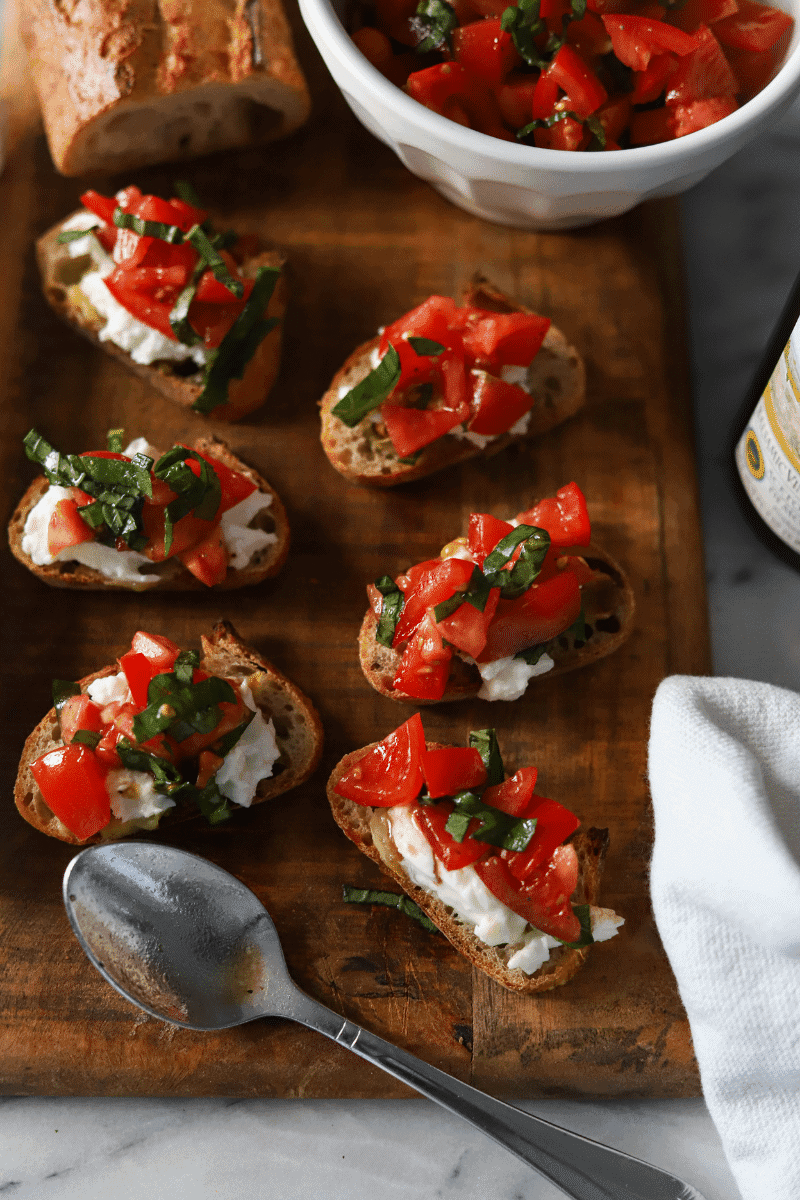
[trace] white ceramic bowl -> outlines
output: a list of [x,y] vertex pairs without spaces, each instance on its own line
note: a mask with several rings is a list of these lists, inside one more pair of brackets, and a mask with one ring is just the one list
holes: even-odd
[[586,153],[548,150],[502,141],[452,122],[421,105],[385,79],[356,48],[338,16],[347,0],[299,0],[301,14],[326,64],[353,112],[368,130],[393,149],[407,168],[463,209],[493,222],[531,229],[563,229],[587,224],[626,212],[645,199],[677,194],[691,187],[753,138],[766,131],[800,91],[800,0],[771,0],[794,15],[796,23],[787,57],[776,77],[754,98],[720,122],[679,139],[660,144],[608,152]]

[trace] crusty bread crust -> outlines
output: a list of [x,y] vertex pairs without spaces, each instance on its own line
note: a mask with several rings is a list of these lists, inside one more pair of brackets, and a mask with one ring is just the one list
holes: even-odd
[[[532,678],[529,684],[543,682],[571,670],[586,666],[614,652],[626,639],[631,631],[635,610],[633,591],[621,567],[607,552],[592,543],[584,556],[591,567],[602,574],[595,582],[584,585],[582,591],[588,638],[585,642],[577,642],[565,633],[554,640],[548,650],[555,664],[550,671]],[[446,692],[440,700],[421,700],[394,689],[391,684],[403,658],[401,652],[378,643],[375,637],[378,621],[374,611],[367,609],[358,636],[359,657],[362,671],[373,688],[387,698],[419,706],[468,699],[477,695],[483,683],[477,667],[454,655],[451,661],[451,672]]]
[[160,162],[179,161],[226,149],[261,144],[290,133],[306,120],[311,107],[307,86],[294,54],[290,30],[279,0],[183,0],[179,5],[153,0],[85,0],[80,4],[48,0],[21,0],[20,33],[29,55],[32,78],[39,96],[50,151],[56,169],[66,175],[113,174]]
[[[549,960],[530,976],[519,968],[509,969],[503,947],[489,947],[477,939],[469,927],[456,919],[452,910],[425,890],[414,884],[398,864],[386,860],[375,843],[370,822],[374,810],[341,797],[335,789],[340,778],[366,753],[379,743],[373,743],[347,755],[337,764],[328,781],[327,794],[334,818],[347,837],[389,877],[394,880],[427,915],[455,947],[477,967],[508,989],[529,994],[551,990],[566,983],[572,978],[586,958],[588,948],[574,949],[563,947],[551,950]],[[608,830],[592,828],[578,833],[572,838],[579,860],[579,881],[572,899],[574,903],[598,904],[602,869],[609,842]],[[429,743],[429,749],[442,748],[434,743]]]
[[[15,509],[8,527],[10,549],[19,562],[45,583],[52,587],[87,590],[168,591],[199,591],[209,589],[175,558],[149,565],[146,572],[160,576],[156,582],[139,584],[110,578],[87,566],[74,562],[58,562],[40,566],[35,564],[21,547],[26,520],[30,512],[50,485],[43,474],[34,480]],[[288,554],[290,539],[289,525],[284,506],[272,486],[253,469],[241,462],[222,441],[214,437],[204,437],[194,441],[194,448],[217,459],[226,466],[243,474],[255,484],[260,491],[272,497],[270,506],[256,517],[258,527],[275,534],[277,540],[257,552],[246,567],[240,570],[229,569],[225,579],[214,587],[215,591],[236,589],[257,584],[274,575],[282,568]]]
[[[79,278],[89,269],[89,258],[71,258],[66,247],[58,242],[58,234],[69,217],[44,233],[36,242],[36,253],[45,297],[58,316],[102,350],[116,359],[161,394],[183,407],[191,407],[200,395],[203,387],[201,368],[190,375],[182,374],[172,362],[162,361],[151,364],[136,364],[128,352],[109,340],[101,341],[99,334],[105,323],[78,287]],[[259,266],[275,267],[281,270],[265,313],[266,318],[276,318],[278,322],[262,341],[247,366],[241,379],[231,379],[228,388],[228,402],[203,415],[219,421],[237,421],[263,405],[279,372],[287,292],[283,256],[276,250],[268,250],[242,263],[241,270],[245,278],[255,278]]]
[[[482,448],[464,439],[447,434],[425,447],[414,464],[403,464],[389,439],[368,417],[351,429],[333,414],[332,410],[339,400],[341,387],[354,387],[370,370],[370,355],[379,347],[380,338],[376,337],[356,348],[335,376],[321,401],[321,439],[324,451],[334,467],[349,480],[360,485],[388,487],[418,479],[450,466],[480,456],[494,455],[513,443],[540,436],[577,412],[585,402],[585,368],[577,350],[569,344],[561,331],[551,325],[528,376],[535,401],[531,409],[527,431],[520,437],[509,434],[499,435]],[[501,313],[530,312],[528,308],[514,303],[480,275],[475,275],[463,293],[462,302]]]
[[[239,681],[246,679],[256,703],[267,719],[272,717],[281,754],[273,769],[273,776],[259,781],[253,805],[269,800],[303,783],[316,769],[322,752],[323,728],[314,706],[301,690],[273,666],[244,643],[228,621],[219,621],[209,635],[201,637],[201,667],[210,673]],[[14,793],[17,809],[26,821],[42,833],[75,845],[94,844],[109,840],[98,834],[83,841],[69,831],[47,807],[31,771],[31,764],[42,754],[62,744],[56,709],[52,708],[29,735],[23,748]],[[201,816],[193,806],[179,804],[162,815],[161,826]],[[115,663],[78,681],[83,692],[96,679],[117,673],[119,664]]]

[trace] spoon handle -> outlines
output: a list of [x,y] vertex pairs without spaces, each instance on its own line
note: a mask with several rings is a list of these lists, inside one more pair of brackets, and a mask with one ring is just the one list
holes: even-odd
[[704,1200],[695,1189],[665,1171],[524,1112],[475,1089],[349,1021],[297,990],[283,1014],[334,1040],[467,1121],[545,1176],[575,1200]]

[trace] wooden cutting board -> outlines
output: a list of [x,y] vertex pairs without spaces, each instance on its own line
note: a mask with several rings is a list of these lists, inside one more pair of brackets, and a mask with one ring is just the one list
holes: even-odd
[[[681,298],[676,210],[672,203],[650,204],[619,220],[569,234],[533,234],[486,224],[457,210],[412,176],[352,118],[301,31],[299,45],[315,89],[315,116],[300,134],[262,152],[223,156],[183,167],[220,224],[265,234],[289,255],[291,292],[282,376],[264,412],[229,430],[230,445],[272,482],[286,502],[294,535],[290,558],[279,578],[243,593],[178,596],[75,594],[47,589],[3,552],[2,791],[0,862],[0,1092],[34,1094],[392,1097],[410,1094],[401,1085],[315,1034],[274,1019],[211,1036],[168,1027],[135,1011],[96,974],[72,938],[60,901],[61,877],[73,851],[23,824],[10,798],[24,736],[50,706],[50,679],[80,677],[121,655],[139,627],[159,632],[190,648],[222,616],[314,698],[327,731],[323,764],[307,786],[212,830],[195,821],[168,838],[234,872],[264,900],[277,923],[291,972],[302,988],[341,1013],[480,1088],[514,1097],[566,1093],[688,1095],[700,1090],[687,1023],[649,911],[647,874],[651,827],[645,771],[649,708],[658,681],[671,672],[707,672],[709,655]],[[393,912],[344,905],[341,885],[380,886],[380,876],[335,827],[323,795],[326,775],[345,752],[389,733],[409,711],[375,694],[360,676],[355,643],[368,581],[436,554],[476,510],[508,516],[574,478],[588,495],[596,539],[627,567],[639,603],[634,633],[617,655],[581,672],[538,682],[514,704],[461,703],[425,710],[426,734],[439,742],[464,743],[468,729],[495,724],[508,765],[538,765],[541,789],[612,834],[603,899],[626,918],[621,935],[596,949],[571,985],[539,997],[519,998],[475,972],[445,941]],[[319,445],[316,402],[349,349],[432,292],[456,294],[475,269],[554,320],[587,357],[589,401],[584,413],[534,444],[383,494],[353,488],[328,466]],[[204,419],[171,406],[59,322],[41,298],[33,251],[34,237],[74,208],[87,181],[65,181],[53,172],[12,29],[6,39],[9,160],[0,181],[0,372],[3,520],[33,475],[20,443],[31,425],[68,452],[104,444],[105,429],[122,426],[165,447],[207,430]],[[167,168],[137,174],[142,188],[167,194],[177,172]],[[118,180],[96,182],[108,192],[132,180]]]

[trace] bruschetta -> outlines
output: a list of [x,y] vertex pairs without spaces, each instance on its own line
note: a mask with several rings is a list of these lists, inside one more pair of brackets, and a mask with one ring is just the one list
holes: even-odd
[[557,802],[535,794],[536,768],[523,767],[507,778],[494,729],[470,732],[467,748],[427,744],[418,712],[382,741],[347,754],[335,768],[326,788],[334,818],[354,844],[396,882],[464,956],[508,989],[529,993],[549,990],[567,982],[581,965],[591,944],[612,937],[623,922],[612,910],[598,907],[600,875],[608,843],[608,830],[592,829],[578,833],[579,819]]
[[57,680],[52,687],[55,704],[29,736],[24,746],[15,788],[15,802],[23,818],[41,832],[73,844],[98,843],[157,828],[160,824],[202,815],[213,825],[229,818],[233,807],[247,807],[270,799],[302,783],[316,768],[322,749],[322,726],[314,707],[302,691],[242,641],[229,623],[222,621],[202,640],[202,653],[183,651],[168,638],[140,631],[133,636],[131,649],[113,664],[72,684]]
[[9,542],[13,555],[43,582],[53,587],[89,590],[194,590],[210,587],[229,589],[254,585],[277,573],[287,557],[290,535],[285,510],[278,495],[266,480],[240,460],[217,438],[201,438],[192,446],[176,445],[163,454],[141,437],[122,449],[121,431],[111,431],[109,450],[64,456],[33,430],[25,438],[25,451],[45,472],[31,483],[9,522]]
[[585,402],[585,369],[579,353],[549,320],[512,301],[478,275],[467,288],[460,305],[448,297],[434,295],[355,350],[340,369],[321,402],[321,439],[326,455],[335,468],[353,483],[384,488],[411,481],[476,456],[496,453],[515,441],[539,436],[576,413]]
[[232,231],[216,233],[188,184],[180,186],[186,195],[164,200],[130,185],[110,198],[90,189],[80,197],[84,207],[46,232],[37,243],[37,255],[45,297],[60,317],[172,401],[219,420],[236,421],[263,405],[279,371],[286,290],[282,256],[275,250],[260,250],[255,237],[240,237]]
[[621,567],[607,553],[591,542],[591,527],[584,495],[574,482],[508,521],[483,513],[471,513],[467,534],[446,544],[438,557],[415,565],[395,579],[385,575],[367,587],[370,604],[359,633],[360,665],[369,683],[383,695],[402,702],[431,703],[477,697],[489,700],[516,700],[523,694],[532,678],[555,675],[588,664],[616,650],[630,633],[635,608],[633,593]]

